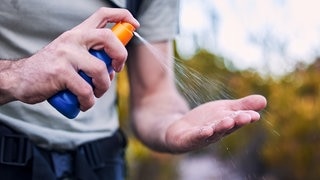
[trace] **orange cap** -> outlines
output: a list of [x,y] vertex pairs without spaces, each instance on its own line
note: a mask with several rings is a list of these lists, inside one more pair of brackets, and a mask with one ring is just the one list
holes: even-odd
[[124,45],[125,45],[130,41],[133,36],[133,33],[135,30],[134,26],[129,23],[125,22],[120,22],[116,24],[112,27],[113,34],[114,33],[122,43]]

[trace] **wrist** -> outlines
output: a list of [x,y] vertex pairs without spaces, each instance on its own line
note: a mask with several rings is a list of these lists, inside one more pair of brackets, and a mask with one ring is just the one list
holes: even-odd
[[[164,117],[165,116],[154,116],[154,118],[142,118],[145,119],[143,120],[148,119],[148,123],[145,121],[138,121],[137,119],[130,125],[133,125],[133,129],[136,135],[146,146],[155,151],[165,153],[169,153],[173,154],[178,153],[172,145],[172,139],[168,139],[168,138],[172,132],[169,131],[173,128],[170,128],[176,123],[174,122],[179,121],[183,115],[179,113],[175,114],[171,114]],[[159,117],[160,118],[155,118],[155,117]],[[146,116],[149,117],[151,116]],[[155,123],[150,123],[153,122]],[[154,128],[149,128],[152,127]]]
[[19,83],[14,80],[16,76],[16,61],[6,60],[0,60],[1,64],[0,69],[0,105],[16,100],[16,98],[14,97],[15,85],[16,87]]

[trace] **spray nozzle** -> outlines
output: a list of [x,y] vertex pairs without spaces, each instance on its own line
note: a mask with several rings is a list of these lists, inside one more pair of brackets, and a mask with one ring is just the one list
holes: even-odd
[[119,22],[112,27],[112,31],[122,43],[124,45],[126,45],[130,40],[133,36],[133,34],[135,30],[134,26],[129,23],[125,22]]

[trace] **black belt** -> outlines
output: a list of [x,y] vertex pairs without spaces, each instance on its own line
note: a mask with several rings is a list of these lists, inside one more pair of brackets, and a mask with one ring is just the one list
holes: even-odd
[[118,130],[113,136],[90,142],[84,144],[78,147],[77,152],[85,156],[88,163],[91,167],[92,168],[99,168],[104,166],[109,161],[113,161],[113,157],[116,157],[119,153],[123,153],[124,155],[124,150],[127,144],[127,140],[125,136],[121,130]]
[[0,125],[0,163],[2,164],[18,166],[25,166],[32,156],[32,150],[31,143],[27,137],[22,135],[15,132],[11,129],[7,127]]
[[[75,153],[78,155],[83,155],[91,168],[98,168],[103,166],[109,161],[117,154],[121,153],[120,151],[124,149],[127,144],[127,140],[121,130],[117,130],[111,137],[109,137],[89,142],[79,146],[76,150],[69,152],[71,153]],[[2,164],[18,166],[25,166],[32,157],[34,145],[24,134],[20,134],[5,126],[0,125],[0,163]],[[42,149],[42,150],[49,153],[51,151]]]

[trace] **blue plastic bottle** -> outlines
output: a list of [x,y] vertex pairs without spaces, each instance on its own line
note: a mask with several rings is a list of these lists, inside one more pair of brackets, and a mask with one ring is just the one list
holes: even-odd
[[[62,114],[68,118],[71,119],[75,118],[79,113],[80,111],[80,106],[79,102],[77,98],[71,91],[67,90],[63,90],[48,99],[48,102],[57,110]],[[115,25],[112,29],[113,33],[115,34],[122,43],[124,45],[126,45],[130,40],[133,36],[134,27],[131,24],[123,22],[120,22]],[[113,70],[111,63],[111,58],[103,51],[105,50],[96,50],[90,49],[89,52],[96,57],[105,62],[106,66],[110,74]],[[80,70],[79,75],[84,79],[94,88],[91,77],[87,76],[84,72]]]

